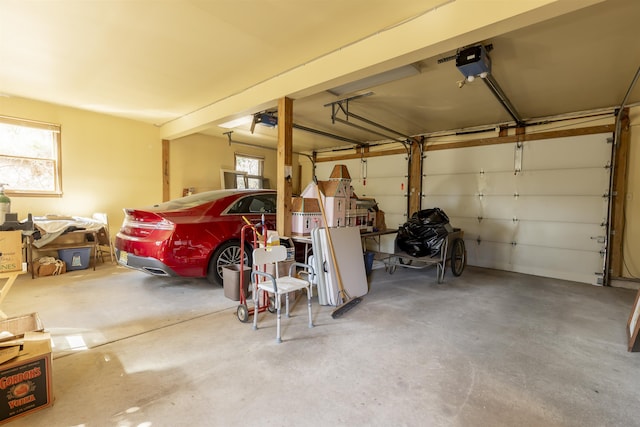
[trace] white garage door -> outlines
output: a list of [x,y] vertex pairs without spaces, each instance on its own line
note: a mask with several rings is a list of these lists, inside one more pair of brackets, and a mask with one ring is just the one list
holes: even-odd
[[479,266],[596,284],[603,270],[603,238],[606,234],[609,176],[609,165],[612,146],[607,140],[612,134],[594,135],[525,142],[519,148],[515,143],[427,152],[424,169],[422,208],[439,207],[447,213],[453,226],[464,229],[469,265]]
[[316,163],[316,173],[318,180],[327,180],[336,164],[346,165],[352,179],[352,186],[357,196],[362,197],[374,198],[378,203],[379,208],[385,212],[385,221],[388,228],[396,228],[407,220],[406,212],[407,208],[406,190],[407,186],[407,168],[408,163],[406,155],[390,155],[392,156],[373,157],[365,159],[353,159],[336,162]]

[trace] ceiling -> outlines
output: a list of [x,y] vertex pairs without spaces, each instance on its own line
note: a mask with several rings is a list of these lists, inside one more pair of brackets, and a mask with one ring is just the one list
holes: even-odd
[[[242,115],[276,110],[277,99],[286,96],[293,98],[294,124],[364,143],[379,143],[399,136],[379,129],[374,133],[333,121],[331,104],[350,97],[349,111],[407,136],[515,122],[481,78],[458,87],[463,75],[457,70],[454,58],[459,47],[480,44],[490,47],[491,75],[524,121],[558,115],[609,108],[621,104],[639,66],[640,2],[633,0],[529,0],[520,3],[507,0],[348,0],[276,0],[92,1],[66,0],[42,1],[0,0],[0,95],[22,97],[134,119],[160,126],[162,138],[171,139],[197,132],[227,138],[219,124]],[[332,88],[409,64],[415,74],[388,83],[368,85],[336,95]],[[294,151],[305,151],[355,145],[349,142],[294,129]],[[233,129],[232,140],[270,146],[276,145],[277,131],[272,128],[247,124]],[[640,88],[636,87],[629,96],[629,103],[640,103]],[[350,117],[350,123],[365,124]],[[337,119],[347,118],[338,111]]]

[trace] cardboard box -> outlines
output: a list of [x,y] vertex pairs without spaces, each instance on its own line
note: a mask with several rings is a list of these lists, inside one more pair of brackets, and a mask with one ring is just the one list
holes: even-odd
[[14,231],[4,231],[0,232],[0,272],[21,271],[22,269],[23,258],[22,243],[22,233],[19,229]]
[[375,227],[379,230],[386,230],[385,215],[384,211],[380,210],[376,213],[376,218]]
[[52,372],[51,339],[49,333],[42,332],[43,326],[36,312],[28,315],[7,319],[0,321],[0,331],[13,334],[14,337],[0,338],[0,425],[17,418],[47,407],[53,405],[52,386]]
[[34,274],[38,277],[56,275],[64,274],[66,271],[66,263],[60,260],[56,260],[60,263],[47,263],[41,262],[41,259],[36,259],[32,264]]
[[[37,312],[24,315],[0,320],[0,332],[7,332],[14,336],[19,338],[26,332],[42,332],[44,328],[43,324]],[[8,337],[0,337],[0,343],[6,341]],[[0,364],[4,361],[0,360]]]

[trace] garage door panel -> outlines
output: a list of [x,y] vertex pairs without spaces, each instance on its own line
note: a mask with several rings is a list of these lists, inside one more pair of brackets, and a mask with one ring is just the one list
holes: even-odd
[[464,238],[475,241],[479,240],[484,241],[488,239],[497,242],[510,243],[514,239],[516,226],[510,221],[492,221],[488,220],[478,221],[477,219],[469,218],[450,217],[450,222],[453,227],[460,228],[464,233]]
[[528,141],[523,144],[522,168],[527,170],[550,169],[564,169],[598,167],[604,167],[610,158],[611,144],[606,141],[612,134],[597,134],[578,137],[557,138],[539,141]]
[[[609,183],[609,169],[605,167],[610,160],[611,144],[605,142],[610,133],[524,142],[521,149],[515,143],[444,150],[427,150],[423,165],[422,209],[438,207],[446,212],[453,226],[463,229],[467,246],[469,264],[487,267],[593,283],[597,272],[602,270],[601,244],[596,237],[603,234],[607,213],[607,200],[605,196]],[[371,157],[364,164],[360,158],[339,162],[348,166],[356,194],[375,198],[385,214],[387,226],[394,228],[406,222],[407,159],[405,154],[386,157]],[[327,179],[335,163],[321,163],[317,168],[318,179]]]
[[407,199],[403,196],[376,196],[375,199],[377,201],[379,209],[384,211],[386,227],[390,228],[396,228],[400,225],[406,223],[406,211]]
[[508,261],[510,258],[512,249],[511,245],[502,243],[487,241],[482,241],[479,243],[473,240],[470,240],[465,237],[465,245],[467,252],[467,258],[468,264],[481,267],[508,270],[512,270]]
[[546,196],[531,196],[527,197],[520,196],[518,199],[518,208],[515,213],[518,219],[544,221],[549,222],[586,223],[598,224],[604,221],[606,213],[606,199],[599,197],[563,196],[552,197]]
[[[599,253],[579,250],[569,251],[565,249],[543,248],[524,245],[515,245],[483,241],[479,244],[475,241],[464,238],[467,251],[468,263],[477,266],[542,276],[559,278],[578,282],[595,284],[597,279],[596,273],[601,269],[603,258]],[[595,266],[592,271],[584,266]]]
[[[562,279],[595,284],[598,277],[596,273],[602,271],[603,258],[598,251],[573,250],[539,247],[523,245],[518,245],[513,248],[513,263],[516,267],[514,270],[522,273],[561,278]],[[591,269],[585,266],[592,266]]]
[[445,211],[449,217],[451,226],[463,230],[464,238],[474,240],[477,238],[479,231],[479,224],[477,218],[463,217],[448,214],[450,212]]
[[[516,152],[515,144],[445,150],[428,153],[424,168],[428,175],[424,181],[426,197],[423,201],[423,207],[439,206],[452,218],[452,224],[463,229],[469,253],[469,264],[593,283],[596,272],[602,271],[601,249],[603,245],[594,237],[603,235],[607,214],[607,191],[609,183],[609,169],[605,167],[610,159],[611,144],[605,142],[610,133],[527,142]],[[514,174],[517,165],[522,169]]]
[[512,194],[516,193],[517,185],[514,173],[510,172],[471,173],[457,174],[427,175],[424,181],[423,193],[427,195],[438,194],[454,194],[463,189],[467,190],[471,194],[499,195]]
[[449,217],[454,216],[464,217],[468,216],[476,218],[480,211],[479,202],[479,198],[474,196],[458,195],[441,195],[437,196],[429,196],[422,199],[422,209],[428,209],[437,207],[442,209]]
[[366,178],[366,185],[359,181],[351,182],[355,192],[358,196],[369,197],[373,197],[372,194],[377,195],[396,195],[404,197],[405,193],[405,188],[407,188],[407,179],[404,177],[387,177],[383,178]]
[[[456,194],[462,188],[471,190],[476,189],[478,185],[477,183],[479,174],[461,174],[457,175],[451,174],[443,174],[439,175],[427,175],[424,180],[423,187],[423,194],[428,196],[435,195],[439,195]],[[471,195],[476,193],[475,190]]]
[[478,225],[478,238],[482,241],[489,240],[499,242],[509,243],[513,241],[515,236],[517,224],[515,222],[507,220],[483,220]]
[[498,171],[512,170],[514,163],[514,156],[515,144],[501,144],[495,145],[460,149],[427,151],[425,162],[424,173],[428,175],[435,174],[470,173],[474,173]]
[[406,216],[403,214],[393,213],[387,214],[385,211],[385,223],[387,228],[392,229],[397,229],[401,226],[406,222]]
[[586,250],[597,252],[601,249],[601,244],[598,243],[597,236],[603,236],[606,232],[605,228],[598,224],[560,223],[545,223],[526,221],[518,221],[514,236],[514,241],[520,244],[561,249],[563,248],[575,250]]
[[516,191],[517,187],[516,186],[517,183],[516,176],[511,170],[506,172],[492,172],[481,174],[479,175],[478,184],[478,192],[487,195],[513,195]]
[[518,200],[512,195],[502,196],[494,196],[490,195],[488,196],[478,197],[480,206],[480,212],[478,212],[478,216],[491,219],[506,219],[510,220],[516,217],[517,205]]
[[608,170],[604,168],[583,168],[579,169],[535,171],[524,171],[518,174],[516,184],[518,193],[525,195],[539,195],[543,194],[552,195],[601,195],[606,193],[609,185],[609,177]]
[[[365,168],[367,179],[374,178],[406,177],[408,173],[408,161],[406,155],[394,155],[388,156],[374,157],[366,159],[366,168]],[[358,171],[358,176],[362,175],[362,171]],[[360,163],[360,159],[356,162]],[[354,168],[354,174],[356,171]]]

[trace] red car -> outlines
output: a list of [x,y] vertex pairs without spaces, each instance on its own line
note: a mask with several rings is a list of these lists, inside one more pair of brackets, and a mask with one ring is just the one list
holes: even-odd
[[[210,282],[222,284],[222,266],[240,263],[240,246],[241,230],[245,223],[243,216],[253,223],[259,223],[263,216],[268,230],[275,230],[276,190],[216,190],[184,197],[142,209],[125,209],[125,218],[121,228],[116,237],[116,255],[119,264],[134,269],[161,276],[206,277]],[[245,256],[247,265],[251,265],[251,246],[245,243]],[[252,242],[253,236],[248,232],[244,239]]]

